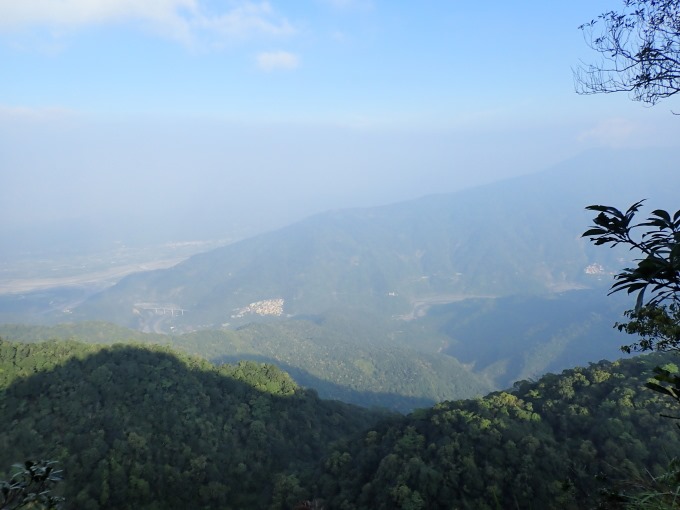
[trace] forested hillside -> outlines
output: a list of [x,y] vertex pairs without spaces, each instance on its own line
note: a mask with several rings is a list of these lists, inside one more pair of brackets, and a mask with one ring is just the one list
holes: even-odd
[[423,510],[461,508],[479,509],[516,508],[524,509],[593,508],[602,500],[601,492],[635,493],[639,486],[653,487],[652,478],[666,472],[671,459],[680,455],[680,435],[672,420],[660,417],[659,413],[678,415],[664,398],[644,386],[654,367],[670,357],[656,355],[611,363],[603,362],[546,376],[535,382],[521,381],[511,391],[494,393],[482,399],[443,403],[367,431],[362,438],[335,448],[326,461],[314,491],[328,500],[328,508]]
[[405,412],[442,401],[480,396],[490,391],[509,387],[518,379],[538,377],[548,371],[555,371],[600,359],[613,359],[619,356],[620,335],[612,326],[627,305],[625,296],[612,296],[604,300],[600,290],[584,290],[541,296],[519,296],[491,299],[474,299],[429,307],[428,313],[417,320],[404,321],[349,309],[331,311],[323,314],[250,324],[237,329],[205,330],[178,335],[145,333],[102,322],[67,323],[51,326],[34,326],[22,324],[0,324],[0,336],[10,340],[29,342],[37,340],[64,339],[103,343],[131,341],[167,345],[216,363],[246,359],[274,363],[286,370],[303,386],[316,389],[320,396],[365,406],[381,406]]
[[[680,136],[680,0],[612,0],[604,13],[587,1],[517,2],[346,0],[13,0],[0,0],[0,402],[0,510],[680,510]],[[625,101],[577,97],[619,93],[654,109],[629,109]]]
[[66,480],[62,487],[70,509],[122,508],[152,509],[223,508],[290,508],[290,499],[307,495],[293,474],[311,469],[334,440],[365,428],[379,416],[345,404],[319,400],[314,393],[300,389],[287,374],[270,365],[247,362],[216,367],[198,358],[179,355],[162,348],[119,345],[108,347],[70,342],[16,344],[0,340],[0,466],[7,468],[16,462],[31,458],[50,458],[61,462]]
[[606,297],[600,288],[537,296],[511,296],[494,299],[474,299],[432,307],[425,321],[450,340],[443,352],[474,368],[475,373],[482,375],[494,383],[495,389],[504,389],[521,379],[537,378],[547,372],[554,372],[602,359],[615,359],[621,355],[618,347],[622,341],[620,333],[611,325],[621,320],[622,312],[630,305],[628,295],[618,294]]
[[10,340],[25,341],[72,338],[85,342],[138,342],[168,345],[217,363],[246,359],[274,363],[286,370],[303,386],[316,389],[322,398],[331,398],[366,406],[381,406],[405,412],[441,401],[473,397],[510,386],[517,379],[538,377],[548,371],[557,371],[593,360],[618,358],[619,333],[610,326],[620,318],[626,303],[625,296],[603,297],[603,291],[585,290],[547,295],[470,300],[440,305],[431,305],[427,313],[415,320],[403,320],[354,309],[336,309],[322,314],[254,323],[236,329],[206,330],[183,334],[164,335],[141,332],[102,322],[67,323],[51,326],[0,324],[0,336]]
[[[195,256],[172,268],[131,275],[69,312],[69,319],[103,319],[140,329],[157,330],[233,327],[266,317],[322,313],[336,307],[355,307],[388,316],[413,316],[427,304],[451,302],[462,298],[536,294],[607,284],[600,279],[621,268],[624,252],[595,250],[579,237],[587,220],[582,207],[599,200],[625,204],[639,199],[640,194],[663,204],[680,183],[674,168],[675,152],[659,150],[655,155],[668,163],[647,168],[644,152],[593,153],[550,170],[455,193],[436,195],[380,207],[334,211],[314,216],[290,226]],[[650,189],[650,182],[665,182],[663,189]],[[158,307],[177,311],[159,316]],[[587,267],[597,268],[595,273],[587,273]],[[639,170],[642,164],[646,169],[644,176]]]
[[300,389],[286,373],[270,365],[249,362],[219,366],[160,347],[117,345],[107,347],[73,342],[12,343],[0,341],[0,420],[1,434],[0,462],[3,467],[30,457],[60,460],[66,480],[61,484],[69,508],[190,508],[289,509],[302,500],[316,501],[326,509],[585,508],[597,504],[600,489],[627,489],[632,481],[662,472],[673,456],[680,456],[680,437],[672,422],[658,415],[674,411],[660,395],[644,388],[654,366],[672,361],[673,357],[658,355],[597,364],[546,376],[535,382],[522,381],[506,392],[499,392],[477,399],[442,403],[405,416],[381,415],[344,404],[319,400],[314,393]]
[[[336,399],[368,407],[375,406],[407,412],[417,407],[429,406],[442,400],[480,396],[496,388],[484,377],[476,374],[454,358],[436,353],[437,344],[418,350],[408,344],[418,345],[419,333],[423,339],[421,343],[433,341],[433,334],[424,334],[415,327],[401,326],[399,334],[374,317],[341,314],[306,320],[293,320],[269,324],[252,324],[235,331],[205,331],[175,336],[145,334],[108,323],[88,322],[52,326],[0,325],[0,335],[6,339],[27,342],[52,339],[75,339],[80,341],[104,343],[133,341],[141,343],[166,345],[204,358],[218,364],[246,359],[277,364],[291,374],[301,386],[315,389],[323,398]],[[439,347],[445,343],[440,338]]]
[[[517,379],[538,377],[543,373],[619,355],[617,333],[611,326],[628,306],[604,295],[613,275],[625,262],[626,251],[598,250],[580,237],[589,218],[582,205],[601,199],[625,204],[643,194],[664,204],[676,188],[675,153],[661,150],[656,156],[669,163],[639,173],[649,155],[646,151],[594,152],[550,170],[468,190],[372,208],[330,211],[275,231],[196,256],[170,269],[134,274],[80,306],[72,288],[0,296],[0,321],[74,322],[90,318],[104,319],[148,333],[144,336],[125,330],[79,330],[77,326],[57,326],[54,333],[39,334],[44,338],[76,338],[86,341],[134,340],[170,345],[217,363],[245,359],[275,363],[293,375],[301,385],[316,388],[321,396],[364,405],[389,407],[403,412],[440,401],[471,397],[507,387]],[[16,338],[0,325],[0,335]],[[649,182],[666,182],[662,190]]]

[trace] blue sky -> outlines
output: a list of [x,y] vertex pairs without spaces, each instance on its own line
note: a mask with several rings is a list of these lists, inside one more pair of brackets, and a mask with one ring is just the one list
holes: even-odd
[[234,201],[233,214],[261,218],[261,224],[284,222],[327,208],[373,205],[461,188],[542,169],[592,148],[677,146],[677,118],[670,114],[671,101],[648,109],[622,95],[584,97],[575,95],[571,70],[581,60],[595,61],[577,26],[604,11],[621,8],[621,0],[517,1],[295,0],[291,1],[195,0],[0,0],[0,211],[5,227],[17,228],[47,221],[121,214],[122,208],[164,211],[168,204],[199,215],[216,213],[205,201]]
[[51,108],[97,115],[154,114],[164,115],[209,115],[237,121],[293,121],[358,124],[447,125],[472,117],[523,111],[526,117],[546,115],[545,105],[558,99],[575,105],[588,103],[574,97],[570,68],[588,54],[576,26],[602,11],[618,5],[619,1],[511,2],[320,0],[265,2],[187,0],[157,0],[151,3],[121,0],[24,0],[20,2],[0,1],[0,46],[5,77],[0,90],[4,108]]

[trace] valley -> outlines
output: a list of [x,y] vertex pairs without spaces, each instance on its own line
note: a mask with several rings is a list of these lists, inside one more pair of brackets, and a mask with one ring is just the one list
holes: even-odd
[[[580,159],[546,171],[462,192],[435,195],[379,207],[341,210],[318,214],[286,227],[235,242],[170,243],[135,249],[120,247],[107,260],[103,252],[36,263],[30,279],[9,281],[7,270],[0,300],[0,335],[9,340],[30,339],[28,332],[1,326],[22,323],[46,327],[41,337],[88,339],[88,335],[111,342],[135,337],[144,342],[170,345],[215,362],[249,359],[277,364],[325,398],[338,398],[358,405],[380,406],[406,412],[418,406],[476,396],[513,386],[514,382],[602,359],[617,359],[621,340],[613,325],[628,306],[625,296],[606,296],[612,274],[625,263],[625,251],[595,249],[579,237],[587,221],[580,206],[591,196],[616,197],[617,203],[631,196],[631,188],[642,187],[651,178],[673,182],[679,177],[662,166],[643,176],[636,172],[638,155],[633,152],[625,157],[616,154],[617,168],[600,169],[598,160]],[[57,328],[60,323],[71,323],[67,337]],[[671,185],[655,198],[666,201]],[[591,176],[597,166],[598,179],[578,177]],[[674,153],[660,153],[672,161]]]
[[197,253],[227,244],[226,240],[210,240],[204,241],[179,242],[133,246],[126,246],[115,242],[105,251],[66,253],[45,251],[41,252],[16,254],[4,258],[0,264],[0,295],[29,293],[39,291],[47,291],[64,287],[77,287],[99,291],[116,283],[123,277],[134,273],[169,268]]
[[[0,298],[0,407],[7,432],[0,436],[0,461],[24,457],[32,450],[63,463],[72,479],[62,491],[77,508],[125,507],[132,501],[141,508],[182,508],[195,504],[289,510],[301,502],[322,501],[330,508],[423,508],[449,508],[452,500],[479,509],[497,499],[577,509],[591,501],[601,482],[594,482],[597,473],[626,477],[665,472],[669,455],[680,455],[680,444],[657,415],[672,408],[664,398],[642,391],[658,365],[677,371],[671,355],[620,358],[621,334],[613,327],[631,303],[625,294],[606,295],[613,275],[626,263],[626,252],[594,250],[578,236],[585,228],[573,205],[583,191],[568,168],[461,193],[437,195],[387,206],[326,212],[281,229],[219,246],[171,244],[137,251],[112,252],[110,262],[101,252],[38,262],[25,280],[5,278]],[[560,192],[532,194],[531,189],[546,187]],[[481,235],[488,224],[504,227]],[[517,210],[516,195],[528,197]],[[610,437],[631,438],[614,444]],[[127,487],[113,494],[110,486]]]
[[680,234],[679,190],[680,0],[627,0],[547,2],[397,2],[386,0],[155,0],[147,3],[124,0],[0,1],[0,484],[1,510],[680,510]]
[[424,317],[432,306],[439,305],[444,305],[467,300],[470,299],[492,299],[498,296],[484,295],[486,296],[476,295],[436,295],[428,297],[420,297],[416,300],[412,301],[412,310],[406,314],[394,317],[401,320],[409,321]]

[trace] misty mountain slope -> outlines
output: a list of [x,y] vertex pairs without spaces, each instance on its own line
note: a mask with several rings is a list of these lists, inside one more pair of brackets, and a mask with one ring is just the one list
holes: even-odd
[[457,359],[493,382],[497,388],[508,388],[517,380],[535,378],[547,372],[553,372],[603,359],[614,359],[621,356],[619,346],[632,340],[614,328],[612,324],[623,319],[622,311],[630,304],[624,295],[605,296],[601,289],[574,291],[541,296],[510,296],[493,299],[474,299],[432,307],[426,320],[430,327],[448,337],[450,341],[443,352]]
[[439,354],[434,342],[444,343],[434,332],[424,332],[415,324],[406,324],[398,331],[375,316],[343,313],[336,313],[329,316],[289,320],[267,324],[251,324],[236,330],[218,331],[202,331],[181,335],[161,335],[142,333],[103,322],[88,322],[43,326],[0,324],[0,338],[26,343],[57,339],[72,339],[88,343],[112,343],[159,344],[172,347],[217,363],[251,360],[275,364],[290,373],[298,384],[316,390],[321,398],[331,398],[368,407],[377,406],[405,412],[444,400],[480,396],[494,389],[485,376],[476,374],[452,357]]
[[[478,375],[452,357],[405,347],[399,341],[368,334],[347,335],[334,328],[302,320],[291,320],[275,324],[252,324],[237,330],[237,338],[229,335],[221,345],[225,355],[220,359],[233,362],[239,359],[254,359],[276,364],[291,374],[299,384],[316,389],[321,397],[336,399],[365,406],[381,406],[404,412],[452,398],[470,398],[486,394],[494,388],[483,377]],[[195,344],[200,344],[207,332],[199,332],[180,337],[179,343],[193,337]],[[243,353],[243,348],[234,339],[260,354],[256,357]]]
[[[171,324],[195,327],[249,322],[258,316],[255,312],[240,318],[237,311],[257,301],[284,299],[277,313],[292,314],[317,313],[339,305],[371,309],[391,314],[410,314],[416,302],[445,302],[467,297],[513,295],[593,286],[598,279],[584,272],[589,264],[602,263],[605,273],[617,270],[621,264],[611,250],[595,250],[580,237],[591,217],[582,208],[595,201],[625,207],[639,198],[649,197],[663,204],[680,185],[680,176],[673,170],[674,154],[660,150],[653,166],[649,166],[647,152],[617,152],[594,152],[544,172],[455,193],[438,195],[381,207],[330,212],[312,217],[283,229],[198,255],[172,268],[130,276],[78,307],[76,317],[101,318],[141,328],[161,320],[138,304],[167,304],[187,311],[182,316],[163,319],[162,330]],[[657,189],[657,197],[646,193]]]

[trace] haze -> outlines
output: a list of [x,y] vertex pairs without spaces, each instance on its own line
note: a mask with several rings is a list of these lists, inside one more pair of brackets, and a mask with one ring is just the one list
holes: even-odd
[[620,4],[619,0],[559,2],[413,2],[314,0],[291,2],[168,0],[139,5],[120,0],[66,1],[54,7],[38,0],[0,1],[0,57],[4,65],[0,82],[0,208],[2,244],[0,258],[65,242],[85,247],[81,238],[128,242],[149,242],[242,237],[286,224],[310,214],[329,209],[376,205],[459,189],[547,168],[594,147],[679,147],[670,103],[649,110],[623,96],[582,97],[574,94],[571,67],[593,59],[577,26]]

